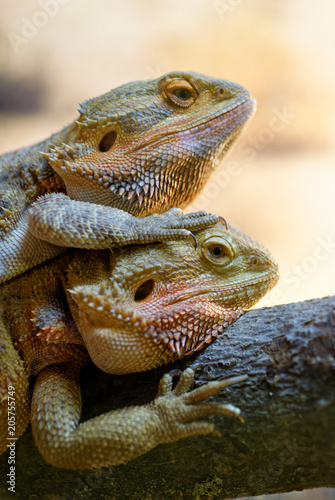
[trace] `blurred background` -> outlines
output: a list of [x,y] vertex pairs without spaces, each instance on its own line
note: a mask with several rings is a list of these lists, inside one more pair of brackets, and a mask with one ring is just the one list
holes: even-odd
[[[171,70],[190,70],[235,81],[247,87],[258,101],[258,110],[239,144],[189,210],[206,209],[222,215],[268,247],[279,261],[282,278],[277,286],[259,305],[271,305],[324,296],[335,292],[335,225],[333,221],[335,205],[334,185],[335,181],[335,32],[334,28],[335,6],[331,0],[201,0],[126,0],[17,0],[13,2],[0,0],[0,154],[40,141],[77,117],[76,107],[81,100],[95,96],[128,81],[154,78]],[[313,498],[328,499],[333,498],[331,490],[321,490],[319,494],[308,492],[297,494],[299,499]],[[290,493],[285,498],[296,498]]]

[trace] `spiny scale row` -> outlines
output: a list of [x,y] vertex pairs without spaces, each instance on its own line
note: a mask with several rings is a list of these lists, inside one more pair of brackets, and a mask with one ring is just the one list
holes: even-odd
[[[148,330],[147,335],[153,337],[154,343],[162,343],[166,345],[179,357],[190,354],[203,348],[205,344],[211,343],[212,339],[217,337],[228,326],[229,322],[224,320],[224,318],[212,317],[203,318],[199,316],[198,312],[194,311],[194,318],[192,318],[192,312],[188,311],[188,316],[184,317],[181,325],[178,324],[177,315],[172,315],[171,317],[157,320]],[[166,329],[162,330],[161,327],[163,326],[167,327],[166,321],[170,323],[173,330]],[[182,327],[183,323],[187,326]]]
[[116,305],[110,300],[103,296],[99,295],[94,295],[91,293],[87,293],[79,288],[75,289],[69,290],[72,296],[73,296],[84,302],[87,306],[99,312],[106,313],[110,316],[111,314],[116,319],[131,323],[135,326],[139,326],[144,327],[152,325],[152,320],[148,319],[149,320],[144,319],[143,315],[136,312],[134,309],[128,308],[124,306]]

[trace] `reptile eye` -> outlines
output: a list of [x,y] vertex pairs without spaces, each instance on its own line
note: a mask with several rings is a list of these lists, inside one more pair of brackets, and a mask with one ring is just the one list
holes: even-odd
[[137,301],[141,301],[147,298],[152,292],[154,288],[155,283],[153,279],[149,279],[143,283],[139,286],[135,293],[134,300]]
[[220,235],[219,233],[210,237],[201,243],[200,244],[200,248],[203,259],[211,266],[219,266],[220,269],[230,264],[234,260],[235,256],[234,246],[227,235],[225,230],[220,230]]
[[170,80],[166,80],[162,82],[162,86],[163,96],[173,103],[179,107],[186,108],[192,105],[195,101],[198,95],[198,91],[196,89],[189,81],[183,79],[177,78]]
[[183,88],[182,89],[178,89],[173,92],[174,95],[180,99],[184,101],[186,101],[191,97],[191,93],[189,89]]
[[223,258],[227,255],[225,247],[222,245],[215,244],[215,245],[210,246],[208,249],[210,254],[213,258],[218,259],[218,260]]
[[116,131],[110,131],[112,132],[108,132],[102,139],[99,145],[99,148],[101,152],[105,152],[109,151],[116,141],[117,135]]

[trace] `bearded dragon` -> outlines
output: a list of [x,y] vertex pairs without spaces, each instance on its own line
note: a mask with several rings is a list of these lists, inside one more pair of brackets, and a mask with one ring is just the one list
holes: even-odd
[[[19,438],[31,419],[33,434],[39,450],[47,462],[55,466],[70,469],[83,469],[124,463],[163,443],[176,441],[183,437],[216,432],[214,425],[208,422],[194,420],[207,415],[217,414],[241,418],[240,410],[230,405],[202,402],[230,384],[243,380],[245,376],[219,381],[212,381],[188,393],[195,372],[189,367],[182,374],[176,388],[172,390],[172,375],[163,375],[156,399],[143,406],[134,406],[107,413],[79,424],[81,412],[79,374],[89,356],[102,371],[113,374],[126,374],[148,370],[191,354],[208,344],[257,301],[274,285],[278,277],[277,264],[266,250],[231,225],[228,231],[221,223],[213,227],[196,232],[197,248],[188,240],[118,248],[114,250],[72,250],[2,285],[0,291],[0,451],[4,451],[14,437]],[[9,409],[16,414],[15,428],[6,422]],[[28,383],[36,378],[31,399]]]
[[[78,120],[39,144],[6,154],[0,158],[0,284],[61,253],[68,247],[101,249],[130,244],[190,238],[192,231],[218,223],[219,217],[203,212],[183,215],[181,211],[167,211],[173,207],[183,207],[194,199],[220,161],[231,148],[255,109],[255,102],[243,87],[228,81],[215,79],[194,73],[173,72],[152,81],[139,81],[123,85],[101,96],[88,100],[80,106]],[[168,213],[161,217],[154,214]]]

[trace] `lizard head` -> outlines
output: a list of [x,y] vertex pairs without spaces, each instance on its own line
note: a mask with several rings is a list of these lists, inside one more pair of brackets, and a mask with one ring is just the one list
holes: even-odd
[[52,144],[49,151],[44,154],[52,167],[62,178],[66,186],[67,194],[73,199],[117,207],[138,216],[162,212],[172,207],[183,207],[192,201],[204,185],[213,171],[231,148],[255,109],[255,101],[243,87],[228,81],[211,78],[194,73],[173,72],[151,81],[138,81],[123,85],[101,96],[87,101],[81,105],[79,119],[62,134],[62,143],[59,138]]
[[256,303],[278,280],[277,264],[266,250],[233,227],[229,231],[218,225],[196,233],[198,246],[186,241],[170,242],[146,246],[125,247],[112,253],[108,251],[88,252],[73,261],[68,271],[69,302],[75,321],[93,361],[101,369],[112,374],[122,374],[147,370],[192,353],[200,349],[221,333],[245,311]]

